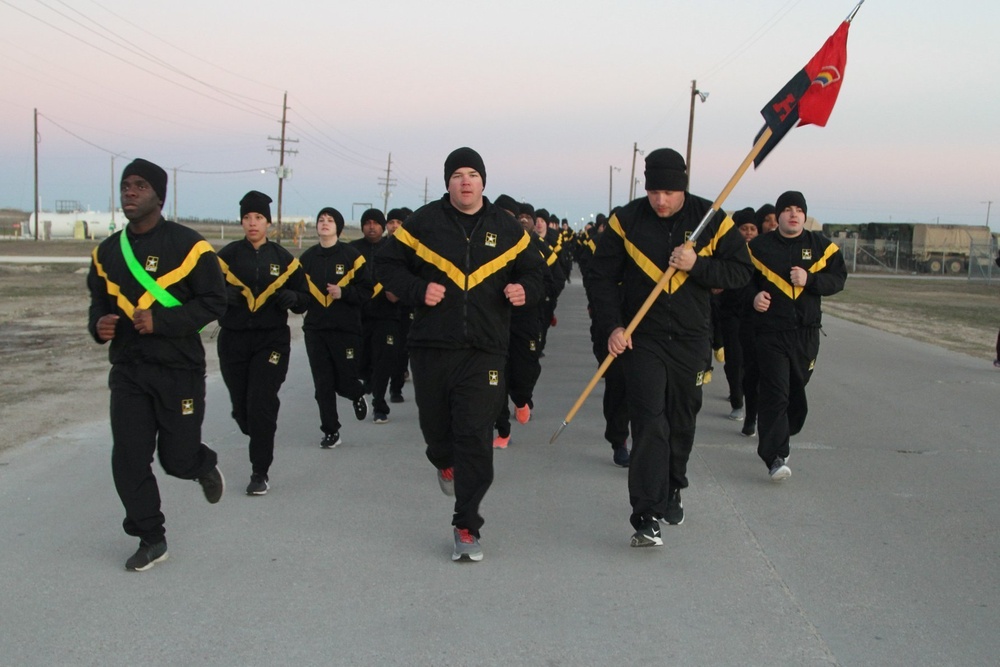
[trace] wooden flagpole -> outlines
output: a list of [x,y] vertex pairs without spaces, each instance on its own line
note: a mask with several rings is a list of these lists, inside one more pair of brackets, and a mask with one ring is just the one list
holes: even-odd
[[[711,219],[721,208],[725,201],[772,135],[771,127],[766,127],[744,160],[714,202],[685,245],[693,248],[698,237]],[[615,358],[609,353],[574,404],[557,430],[550,439],[550,444],[554,442],[573,419],[589,395]],[[670,267],[663,274],[650,294],[625,329],[624,338],[629,339],[656,299],[676,272],[675,267]]]

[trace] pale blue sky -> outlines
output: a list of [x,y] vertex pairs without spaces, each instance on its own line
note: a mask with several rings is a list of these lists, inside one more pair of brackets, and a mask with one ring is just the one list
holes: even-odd
[[[663,145],[686,150],[691,79],[711,95],[696,107],[691,191],[714,200],[747,153],[762,120],[758,110],[815,52],[853,8],[853,0],[712,0],[595,2],[498,1],[489,3],[367,1],[346,3],[180,1],[152,4],[107,0],[0,0],[0,18],[7,37],[0,48],[0,206],[33,208],[32,109],[40,110],[41,205],[51,209],[56,199],[75,199],[96,209],[107,209],[112,191],[111,154],[117,152],[114,183],[128,158],[143,156],[172,171],[166,212],[172,211],[175,166],[180,214],[236,219],[242,193],[255,188],[277,197],[277,178],[271,173],[196,174],[187,172],[239,172],[278,164],[268,137],[279,136],[282,93],[288,92],[293,176],[284,183],[284,215],[310,215],[330,204],[351,217],[353,203],[383,203],[380,184],[391,151],[396,182],[388,205],[416,207],[424,202],[425,178],[431,199],[444,192],[443,159],[452,148],[469,144],[483,155],[488,172],[486,196],[508,193],[573,221],[607,210],[610,166],[613,171],[613,204],[626,202],[634,141],[646,152]],[[1000,87],[988,72],[1000,59],[1000,9],[981,1],[866,0],[850,31],[847,68],[839,101],[826,128],[796,128],[757,171],[749,171],[725,204],[730,209],[773,201],[782,190],[799,189],[807,196],[810,214],[824,222],[906,221],[984,224],[988,200],[995,200],[991,226],[1000,230],[1000,134],[995,117]]]

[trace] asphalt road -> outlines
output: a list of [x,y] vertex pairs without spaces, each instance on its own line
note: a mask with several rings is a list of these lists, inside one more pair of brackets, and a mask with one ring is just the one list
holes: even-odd
[[228,416],[228,399],[219,376],[210,377],[205,439],[218,451],[229,489],[219,505],[207,505],[197,484],[158,473],[167,522],[170,559],[145,573],[127,573],[122,566],[137,544],[120,530],[122,511],[111,481],[109,433],[105,414],[92,424],[0,454],[2,569],[0,580],[0,663],[12,665],[475,665],[947,665],[995,664],[1000,650],[1000,539],[997,527],[1000,468],[993,415],[1000,403],[1000,373],[982,361],[828,317],[809,397],[812,410],[804,432],[793,440],[792,479],[774,485],[729,412],[721,368],[706,393],[690,468],[684,525],[664,528],[664,548],[630,549],[626,471],[613,466],[600,412],[601,384],[554,446],[547,442],[594,370],[582,289],[577,280],[563,294],[528,425],[515,425],[510,449],[496,453],[496,481],[482,507],[484,560],[476,565],[451,563],[451,500],[442,495],[422,446],[410,385],[385,426],[355,422],[344,399],[343,446],[322,451],[311,382],[302,345],[293,349],[290,375],[284,387],[271,492],[263,498],[243,495],[250,471],[244,439]]

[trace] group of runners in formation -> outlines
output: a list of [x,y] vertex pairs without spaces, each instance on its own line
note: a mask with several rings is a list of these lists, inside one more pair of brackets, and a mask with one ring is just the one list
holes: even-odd
[[[333,207],[322,208],[315,223],[319,242],[296,257],[269,237],[271,198],[251,190],[239,202],[243,238],[215,251],[197,232],[162,217],[168,174],[150,161],[135,159],[121,174],[121,204],[129,224],[95,248],[87,283],[90,293],[89,332],[99,344],[109,342],[113,478],[125,510],[124,531],[141,541],[125,568],[142,572],[167,558],[164,517],[152,464],[155,452],[166,474],[199,482],[209,503],[219,502],[226,486],[215,452],[200,441],[205,409],[205,355],[200,332],[210,321],[219,321],[218,356],[236,424],[247,437],[251,472],[246,494],[260,497],[269,491],[281,386],[287,374],[291,344],[287,312],[300,313],[320,418],[319,447],[330,449],[342,442],[337,395],[350,401],[355,418],[385,424],[409,376],[427,453],[442,492],[454,498],[452,560],[482,560],[480,504],[493,481],[493,453],[511,443],[511,416],[522,425],[529,420],[549,327],[556,324],[556,303],[577,262],[586,288],[594,357],[619,356],[606,375],[603,409],[613,463],[628,468],[633,547],[663,545],[660,524],[679,525],[685,518],[680,492],[688,486],[687,471],[704,384],[723,354],[732,412],[746,436],[758,436],[758,454],[775,482],[789,477],[789,439],[802,429],[808,411],[805,391],[818,355],[821,298],[842,290],[847,273],[836,244],[805,228],[807,205],[801,192],[784,192],[773,206],[710,215],[711,202],[689,193],[685,160],[672,149],[657,149],[645,158],[645,195],[596,219],[578,234],[549,212],[502,194],[492,202],[483,195],[487,170],[479,153],[464,146],[447,155],[444,166],[445,196],[414,211],[369,209],[361,216],[362,239],[341,243],[345,218]],[[624,330],[668,270],[675,273],[628,338]],[[696,240],[690,235],[705,217],[709,224]]]

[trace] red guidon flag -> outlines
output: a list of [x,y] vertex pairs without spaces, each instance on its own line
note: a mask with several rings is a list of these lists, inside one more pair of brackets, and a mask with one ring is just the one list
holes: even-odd
[[[825,126],[837,99],[846,67],[847,53],[846,49],[850,21],[844,21],[813,57],[769,102],[761,111],[767,127],[771,129],[772,135],[754,161],[755,167],[759,166],[770,151],[794,126],[811,124]],[[755,139],[755,143],[763,132],[763,128]]]

